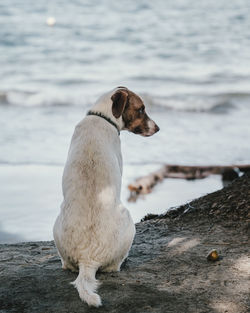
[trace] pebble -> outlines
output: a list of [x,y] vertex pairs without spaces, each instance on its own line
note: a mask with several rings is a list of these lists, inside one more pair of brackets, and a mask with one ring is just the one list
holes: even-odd
[[207,256],[207,260],[212,261],[217,261],[219,259],[219,255],[216,249],[212,249],[214,250],[211,250]]

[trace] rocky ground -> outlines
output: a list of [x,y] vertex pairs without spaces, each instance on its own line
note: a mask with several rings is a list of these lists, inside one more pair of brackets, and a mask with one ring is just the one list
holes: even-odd
[[[81,302],[75,289],[69,283],[76,278],[76,274],[61,269],[59,260],[53,242],[32,242],[10,245],[0,245],[0,313],[14,312],[23,313],[67,313],[93,312],[142,313],[146,312],[197,313],[215,312],[242,313],[250,312],[250,244],[249,240],[250,230],[250,178],[246,175],[234,181],[229,187],[203,197],[160,216],[148,216],[145,220],[138,224],[136,237],[128,259],[119,273],[105,274],[101,273],[97,275],[102,284],[98,291],[104,303],[101,308],[88,308],[86,304]],[[217,249],[221,259],[215,262],[208,261],[206,257],[211,249]]]

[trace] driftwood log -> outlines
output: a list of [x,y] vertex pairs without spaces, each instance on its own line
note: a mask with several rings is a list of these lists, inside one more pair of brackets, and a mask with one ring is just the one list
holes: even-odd
[[187,179],[188,180],[198,179],[202,179],[207,177],[213,174],[222,175],[222,181],[231,181],[238,177],[241,172],[250,172],[250,165],[248,164],[246,165],[239,165],[221,166],[217,165],[213,166],[196,166],[174,165],[165,165],[159,169],[145,176],[141,177],[137,179],[132,183],[127,186],[130,191],[129,201],[135,201],[137,196],[141,194],[146,194],[150,193],[155,185],[160,182],[165,178]]

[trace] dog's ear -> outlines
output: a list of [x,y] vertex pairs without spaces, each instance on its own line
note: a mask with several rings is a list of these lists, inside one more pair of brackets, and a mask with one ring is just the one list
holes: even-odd
[[112,108],[112,112],[115,118],[119,118],[122,114],[125,108],[126,103],[127,101],[128,93],[124,90],[118,90],[112,95],[111,100],[113,101]]

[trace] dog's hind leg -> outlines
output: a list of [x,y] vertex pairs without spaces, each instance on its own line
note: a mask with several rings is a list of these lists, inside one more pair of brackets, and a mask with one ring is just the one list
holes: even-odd
[[99,284],[97,280],[96,281],[95,276],[97,269],[97,268],[86,266],[83,264],[79,264],[79,274],[75,281],[73,282],[72,283],[78,291],[80,297],[82,301],[85,301],[89,306],[93,306],[98,307],[102,305],[100,296],[96,293],[95,292]]
[[66,260],[61,259],[62,265],[62,269],[65,270],[69,270],[73,272],[78,272],[78,270],[75,266],[70,263],[65,261]]
[[64,270],[71,270],[73,272],[78,272],[78,271],[77,267],[76,267],[68,261],[63,258],[58,249],[58,253],[61,261],[63,271]]
[[122,264],[127,257],[128,256],[128,252],[122,259],[116,260],[115,260],[111,263],[104,267],[99,270],[102,272],[119,272]]
[[64,270],[68,269],[67,263],[63,258],[58,249],[56,250],[58,250],[58,254],[60,258],[62,266],[63,271]]
[[117,264],[113,264],[115,263],[111,264],[107,266],[100,269],[102,273],[103,272],[108,272],[106,273],[111,272],[118,272],[120,271],[121,263]]

